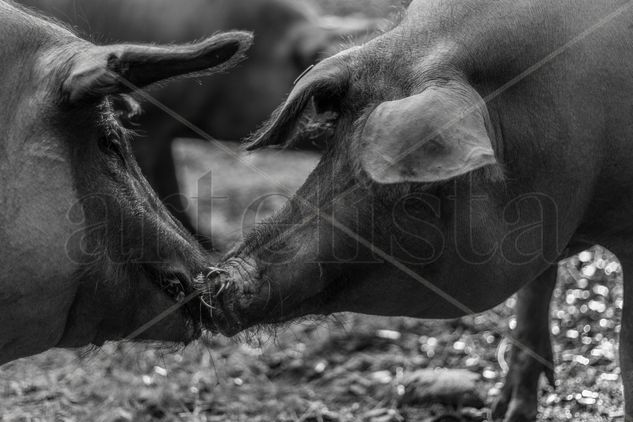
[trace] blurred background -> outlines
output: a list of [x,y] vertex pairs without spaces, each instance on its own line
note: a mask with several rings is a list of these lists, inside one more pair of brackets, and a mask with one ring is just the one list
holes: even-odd
[[[417,421],[443,414],[455,406],[466,406],[471,420],[485,420],[487,410],[499,392],[507,368],[510,346],[505,338],[515,326],[515,298],[510,298],[506,303],[486,313],[452,321],[436,321],[344,315],[280,327],[274,332],[238,339],[206,338],[183,349],[127,344],[110,344],[95,350],[56,350],[0,366],[1,420],[120,421],[153,420],[178,421]],[[219,255],[239,239],[244,231],[279,208],[302,183],[320,158],[309,144],[299,151],[274,150],[245,154],[237,141],[257,128],[292,88],[292,82],[308,65],[352,42],[361,42],[389,26],[408,1],[394,0],[204,0],[162,10],[160,0],[126,1],[136,6],[126,10],[118,0],[23,0],[27,4],[67,22],[96,41],[181,41],[232,28],[256,30],[256,46],[238,71],[220,77],[179,83],[174,87],[151,91],[155,97],[195,126],[188,128],[158,107],[145,104],[145,114],[131,122],[138,127],[137,156],[150,182],[184,222]],[[616,343],[622,304],[620,268],[615,257],[600,247],[561,263],[552,314],[552,331],[558,383],[556,391],[542,382],[541,414],[544,421],[576,420],[605,421],[619,417],[622,404]],[[424,394],[422,369],[461,368],[474,375],[461,380],[469,393],[431,400]],[[191,5],[207,1],[214,13],[209,16]],[[209,142],[202,133],[224,141]]]

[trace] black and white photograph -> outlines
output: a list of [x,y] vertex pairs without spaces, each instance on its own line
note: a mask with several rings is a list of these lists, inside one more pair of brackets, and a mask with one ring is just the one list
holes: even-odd
[[0,0],[0,422],[633,422],[633,281],[627,280],[633,269],[633,0]]

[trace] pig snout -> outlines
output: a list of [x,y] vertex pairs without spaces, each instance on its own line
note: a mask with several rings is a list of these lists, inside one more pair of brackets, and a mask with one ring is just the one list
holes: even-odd
[[195,288],[200,292],[200,299],[203,305],[202,320],[206,328],[215,333],[219,333],[231,337],[251,326],[249,314],[256,313],[258,309],[266,308],[266,300],[261,297],[269,297],[262,290],[269,284],[262,281],[258,275],[255,264],[249,260],[243,259],[232,259],[223,263],[218,267],[210,267],[205,277],[197,280]]

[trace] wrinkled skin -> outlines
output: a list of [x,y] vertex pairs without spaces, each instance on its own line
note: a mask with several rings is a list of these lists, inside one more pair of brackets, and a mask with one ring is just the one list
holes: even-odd
[[[354,18],[327,20],[316,12],[308,2],[296,0],[19,0],[24,4],[34,7],[78,27],[85,34],[99,41],[152,42],[182,42],[211,35],[218,31],[237,29],[253,31],[257,41],[249,55],[249,59],[233,72],[215,77],[180,81],[151,91],[158,101],[175,111],[180,117],[200,129],[203,133],[222,140],[239,140],[256,130],[291,89],[293,82],[302,71],[322,57],[329,55],[350,37],[360,38],[377,29],[375,21]],[[142,171],[172,213],[191,231],[196,231],[186,215],[187,199],[180,197],[172,155],[172,140],[177,137],[201,137],[201,134],[168,115],[158,107],[139,98],[143,104],[143,113],[137,118],[139,137],[133,144]]]
[[[335,113],[331,137],[321,162],[284,210],[251,233],[228,255],[208,288],[215,302],[214,327],[229,336],[254,325],[287,321],[308,314],[328,314],[341,311],[426,318],[451,318],[488,309],[522,288],[517,332],[526,345],[551,362],[547,305],[554,284],[552,268],[569,246],[599,243],[619,255],[626,275],[630,264],[633,193],[633,114],[633,79],[630,74],[633,58],[628,40],[633,39],[632,10],[624,9],[553,56],[549,55],[623,5],[625,1],[575,2],[571,13],[569,2],[420,0],[413,2],[400,26],[362,46],[325,60],[305,76],[273,118],[252,141],[251,148],[284,144],[302,128],[297,124],[312,99],[318,116]],[[533,420],[536,413],[536,381],[540,372],[552,373],[549,367],[516,350],[506,388],[494,415],[501,421]],[[626,284],[620,347],[627,415],[633,415],[633,309],[627,304],[633,299]]]
[[193,279],[206,267],[206,259],[193,239],[169,214],[141,175],[122,127],[116,119],[112,106],[120,93],[128,91],[122,80],[142,86],[170,77],[215,67],[219,70],[235,65],[250,44],[251,36],[245,33],[224,34],[193,45],[166,48],[126,45],[96,47],[62,28],[0,0],[0,104],[0,235],[0,363],[41,352],[52,347],[77,347],[127,337],[160,314],[174,307],[167,315],[134,335],[134,339],[187,343],[200,335],[199,301],[193,290]]

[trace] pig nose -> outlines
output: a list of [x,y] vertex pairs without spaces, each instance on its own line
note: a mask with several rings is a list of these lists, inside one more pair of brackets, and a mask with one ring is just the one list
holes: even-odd
[[234,274],[230,270],[214,267],[210,267],[205,275],[195,287],[199,291],[202,304],[207,308],[207,312],[203,316],[203,324],[213,333],[221,333],[229,337],[234,335],[243,330],[242,322],[236,312],[239,307],[235,301],[238,295],[239,290],[233,281]]

